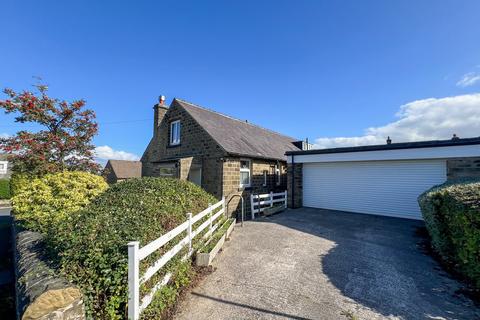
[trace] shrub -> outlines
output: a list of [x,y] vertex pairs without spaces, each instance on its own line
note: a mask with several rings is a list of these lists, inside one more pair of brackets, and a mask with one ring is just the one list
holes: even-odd
[[35,231],[46,233],[48,228],[57,224],[61,220],[73,212],[77,211],[86,205],[96,196],[102,192],[107,188],[107,184],[102,177],[92,174],[84,172],[61,172],[63,173],[48,174],[40,178],[34,178],[26,183],[22,176],[22,181],[16,188],[16,193],[12,199],[13,208],[16,219],[26,228]]
[[[58,227],[58,232],[47,237],[51,247],[60,255],[60,266],[65,275],[83,289],[88,317],[97,319],[118,319],[126,317],[127,293],[127,242],[134,240],[140,241],[140,246],[145,245],[185,221],[187,212],[198,213],[217,200],[199,187],[189,182],[168,178],[137,178],[115,184],[91,203],[84,209],[67,217]],[[179,289],[187,285],[191,274],[191,264],[180,261],[181,252],[164,267],[174,273],[170,284],[160,291],[164,294],[156,295],[151,305],[145,312],[145,317],[156,319],[176,299]],[[140,266],[141,273],[166,250],[160,250],[143,261]],[[145,294],[159,278],[163,277],[165,271],[162,271],[141,287],[141,294]],[[184,233],[173,240],[170,247],[184,237]]]
[[0,179],[0,200],[6,199],[10,199],[11,195],[10,188],[10,181],[7,179]]
[[431,237],[433,247],[445,261],[455,266],[457,270],[471,280],[476,287],[480,289],[480,181],[459,181],[457,182],[450,182],[433,188],[422,194],[419,198],[419,202],[425,222],[427,228]]
[[26,174],[18,173],[13,173],[10,180],[10,185],[11,195],[13,196],[20,193],[22,189],[27,187],[29,183],[29,181],[33,179],[34,178]]

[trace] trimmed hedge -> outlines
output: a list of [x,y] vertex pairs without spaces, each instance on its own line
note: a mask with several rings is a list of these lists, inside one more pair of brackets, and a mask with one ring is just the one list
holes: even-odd
[[0,179],[0,200],[9,199],[11,198],[10,183],[9,179]]
[[431,189],[421,195],[418,200],[426,226],[431,237],[432,244],[434,249],[446,262],[455,266],[457,270],[467,277],[478,288],[480,288],[480,181],[465,181],[449,182]]
[[[57,225],[57,230],[47,236],[49,247],[60,256],[59,266],[65,275],[83,290],[88,318],[103,319],[126,319],[127,295],[127,270],[128,264],[127,245],[128,241],[137,240],[143,246],[185,221],[187,212],[198,213],[217,200],[195,184],[170,178],[147,178],[128,179],[114,185],[98,197],[84,209],[68,216]],[[144,314],[144,318],[158,319],[171,304],[175,302],[180,290],[189,284],[193,272],[191,262],[180,262],[181,252],[140,289],[143,296],[169,269],[173,274],[172,281],[160,291]],[[141,274],[155,261],[167,250],[184,237],[184,232],[172,241],[169,247],[159,251],[142,261],[140,268]]]
[[22,176],[21,180],[14,180],[18,182],[22,180],[21,184],[16,186],[16,192],[12,199],[12,204],[15,216],[18,222],[24,227],[30,230],[46,233],[51,226],[55,227],[57,223],[71,213],[79,210],[89,203],[92,199],[105,190],[108,186],[102,177],[85,172],[65,172],[49,174],[39,178],[34,178],[27,180]]

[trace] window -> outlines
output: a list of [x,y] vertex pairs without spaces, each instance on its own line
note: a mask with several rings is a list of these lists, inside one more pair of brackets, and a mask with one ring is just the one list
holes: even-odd
[[6,174],[7,172],[7,163],[9,162],[5,161],[0,161],[0,174]]
[[240,163],[240,187],[250,187],[250,164],[250,160],[241,160]]
[[178,120],[170,123],[170,145],[176,145],[180,144],[180,140],[181,126],[180,120]]
[[281,177],[279,165],[277,165],[279,164],[275,165],[275,170],[276,184],[277,186],[281,184]]
[[176,173],[176,169],[174,164],[169,164],[167,165],[162,165],[159,169],[159,175],[162,176],[170,176],[170,177],[175,175]]
[[267,186],[268,171],[266,170],[264,170],[263,173],[263,186]]

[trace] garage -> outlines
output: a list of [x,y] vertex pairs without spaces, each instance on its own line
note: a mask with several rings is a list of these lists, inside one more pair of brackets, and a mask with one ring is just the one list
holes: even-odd
[[417,203],[417,197],[424,191],[435,185],[441,184],[446,181],[446,160],[419,160],[417,161],[389,161],[308,163],[303,166],[304,183],[303,188],[303,206],[310,207],[391,216],[420,219],[421,215],[420,209]]
[[286,152],[289,170],[288,183],[289,206],[295,208],[303,206],[308,207],[368,214],[415,219],[423,219],[417,200],[418,196],[425,191],[450,179],[480,177],[480,138],[472,138],[460,139],[456,138],[449,140],[427,141],[404,143],[390,143],[379,145]]

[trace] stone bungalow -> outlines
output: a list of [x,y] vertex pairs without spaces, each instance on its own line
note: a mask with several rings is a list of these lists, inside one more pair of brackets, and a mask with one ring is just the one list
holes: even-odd
[[176,98],[168,108],[164,103],[163,95],[154,107],[154,129],[153,136],[141,159],[142,165],[142,176],[157,176],[174,177],[190,181],[200,186],[220,200],[224,195],[228,203],[229,213],[239,209],[239,198],[233,195],[240,195],[244,197],[247,218],[250,208],[249,196],[253,193],[266,193],[286,190],[286,151],[299,151],[303,143],[294,139],[260,127],[245,121],[239,120]]
[[141,177],[142,169],[142,163],[139,161],[115,160],[108,160],[108,161],[104,169],[102,174],[105,178],[108,183],[110,184],[123,181],[127,179]]

